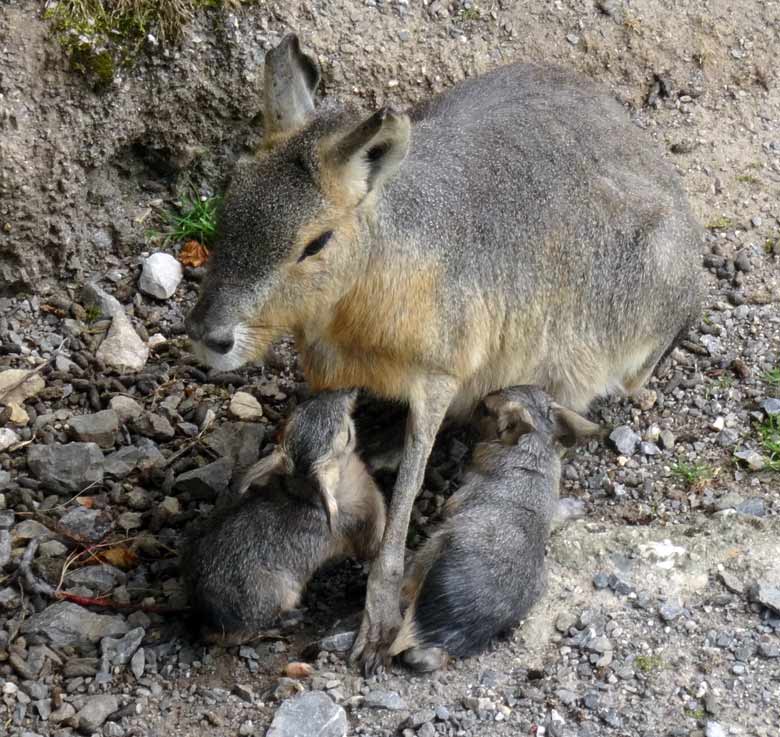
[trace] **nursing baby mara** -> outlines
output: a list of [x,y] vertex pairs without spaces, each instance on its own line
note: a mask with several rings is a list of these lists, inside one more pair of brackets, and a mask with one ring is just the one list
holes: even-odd
[[[447,501],[444,520],[410,562],[402,591],[406,608],[403,624],[390,652],[418,672],[443,668],[449,656],[462,657],[480,652],[495,637],[513,629],[543,593],[545,575],[544,552],[558,500],[561,450],[578,440],[598,435],[601,428],[553,402],[549,396],[536,387],[516,387],[487,397],[477,413],[481,438],[461,488]],[[185,562],[192,606],[208,640],[232,644],[249,641],[273,625],[280,614],[296,606],[308,581],[324,564],[347,555],[369,560],[378,549],[385,522],[384,502],[356,449],[354,425],[350,417],[353,395],[325,393],[297,407],[286,424],[280,446],[246,475],[247,497],[211,522],[206,533],[193,536]]]
[[436,435],[446,416],[465,418],[486,395],[516,385],[538,385],[563,406],[582,413],[597,395],[639,390],[678,336],[685,334],[700,310],[701,229],[693,217],[677,174],[606,89],[566,69],[514,63],[467,80],[404,111],[388,106],[369,115],[329,97],[316,104],[321,70],[291,33],[265,56],[264,142],[255,156],[237,165],[220,216],[220,235],[187,327],[197,355],[206,364],[226,371],[263,358],[273,341],[284,334],[293,335],[307,382],[315,392],[359,388],[409,405],[403,454],[380,547],[371,567],[363,619],[351,656],[368,675],[384,667],[403,622],[400,605],[405,545],[411,512]]

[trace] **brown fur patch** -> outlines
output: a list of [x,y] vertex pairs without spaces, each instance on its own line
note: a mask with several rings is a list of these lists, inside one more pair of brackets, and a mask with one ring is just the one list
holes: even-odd
[[336,305],[322,339],[324,350],[309,351],[303,346],[304,371],[315,390],[340,387],[363,386],[383,396],[402,397],[407,395],[412,375],[418,370],[424,370],[428,357],[435,355],[440,323],[435,296],[439,289],[441,277],[433,267],[422,268],[412,265],[391,271],[381,264],[372,264],[366,277],[358,281]]

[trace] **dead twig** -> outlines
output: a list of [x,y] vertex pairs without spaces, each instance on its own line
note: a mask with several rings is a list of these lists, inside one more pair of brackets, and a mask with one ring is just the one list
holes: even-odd
[[164,615],[169,614],[180,614],[188,612],[188,608],[135,604],[125,604],[115,601],[108,597],[85,597],[57,589],[35,575],[32,570],[32,563],[40,542],[36,539],[32,539],[28,545],[19,564],[19,572],[25,587],[28,592],[42,595],[60,601],[68,601],[83,606],[95,606],[114,610],[133,611],[139,611]]

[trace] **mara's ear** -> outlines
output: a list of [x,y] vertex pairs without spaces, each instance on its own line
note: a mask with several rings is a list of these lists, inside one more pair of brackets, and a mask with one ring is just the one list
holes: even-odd
[[340,471],[337,464],[330,462],[326,462],[318,467],[315,472],[316,484],[320,497],[320,501],[325,512],[328,526],[331,533],[334,531],[334,521],[338,514],[338,506],[334,492],[340,481]]
[[305,124],[314,110],[313,96],[320,79],[320,70],[315,60],[301,51],[298,37],[294,34],[287,34],[277,46],[266,54],[265,63],[265,104],[264,117],[266,142],[278,135],[298,128]]
[[281,474],[287,472],[289,468],[288,460],[285,454],[278,447],[267,456],[261,459],[247,470],[242,480],[239,490],[239,494],[244,494],[250,486],[266,486],[272,476]]
[[553,432],[556,439],[567,447],[595,437],[602,438],[606,435],[606,429],[601,426],[586,419],[577,413],[556,403],[551,404],[554,426]]
[[409,148],[411,125],[407,115],[386,107],[376,112],[351,131],[332,144],[327,154],[327,163],[342,187],[356,203],[372,190],[378,188],[396,172],[405,158]]

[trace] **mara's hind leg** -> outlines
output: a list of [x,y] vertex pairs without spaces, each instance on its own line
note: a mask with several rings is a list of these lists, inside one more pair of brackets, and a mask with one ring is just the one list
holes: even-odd
[[664,344],[662,348],[654,352],[643,362],[638,370],[628,373],[623,381],[623,388],[627,395],[632,395],[637,393],[647,382],[651,377],[658,366],[664,361],[681,339],[687,335],[693,324],[692,318],[682,328],[668,343]]

